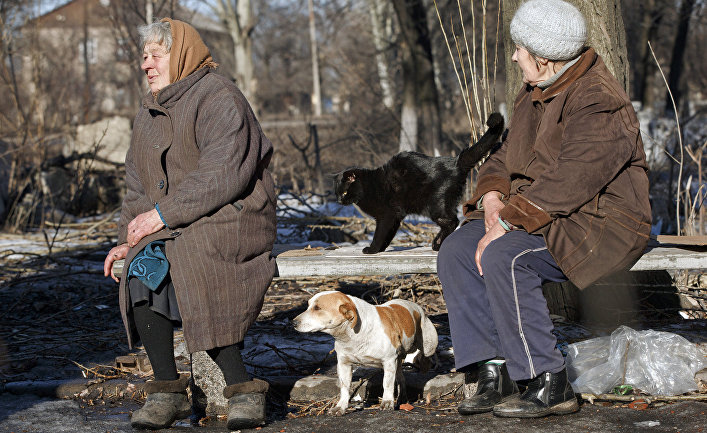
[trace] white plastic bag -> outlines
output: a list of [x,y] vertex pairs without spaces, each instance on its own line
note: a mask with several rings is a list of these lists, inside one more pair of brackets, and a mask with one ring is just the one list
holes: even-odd
[[705,355],[695,345],[684,338],[673,333],[649,330],[637,331],[622,325],[609,336],[596,338],[568,345],[567,367],[570,380],[575,392],[598,394],[611,392],[616,385],[627,384],[653,395],[677,395],[696,390],[695,373],[707,366]]

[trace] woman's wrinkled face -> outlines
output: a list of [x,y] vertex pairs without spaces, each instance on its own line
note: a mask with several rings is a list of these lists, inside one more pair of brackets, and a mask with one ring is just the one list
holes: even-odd
[[169,72],[170,54],[163,45],[156,43],[148,43],[144,45],[143,54],[143,60],[141,69],[145,72],[150,89],[154,93],[160,90],[170,84]]
[[512,57],[512,61],[516,62],[522,71],[523,82],[531,85],[535,85],[551,77],[547,73],[548,71],[547,64],[544,65],[537,62],[535,58],[522,46],[516,45],[516,49]]

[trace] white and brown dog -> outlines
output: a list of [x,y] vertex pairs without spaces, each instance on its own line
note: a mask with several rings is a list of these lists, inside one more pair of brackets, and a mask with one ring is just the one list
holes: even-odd
[[434,356],[438,342],[436,329],[419,305],[405,300],[393,300],[381,305],[374,306],[361,299],[335,291],[326,291],[317,294],[309,300],[307,310],[293,319],[295,329],[301,332],[324,332],[334,336],[337,355],[337,371],[340,388],[340,398],[336,406],[329,410],[330,415],[343,415],[349,404],[353,364],[378,367],[382,367],[384,372],[381,409],[393,409],[395,404],[394,398],[395,380],[404,391],[404,380],[401,365],[406,355],[418,351],[425,357]]

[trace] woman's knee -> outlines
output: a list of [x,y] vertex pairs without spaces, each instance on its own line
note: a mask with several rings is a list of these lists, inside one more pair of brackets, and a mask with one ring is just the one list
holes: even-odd
[[512,261],[513,259],[509,253],[508,249],[497,239],[486,246],[480,260],[481,260],[481,264],[484,274],[492,273],[502,271],[508,271],[512,265]]
[[441,246],[438,256],[438,261],[442,257],[443,260],[456,256],[458,252],[462,252],[464,256],[468,254],[471,249],[473,256],[478,242],[484,234],[483,225],[479,229],[479,221],[473,221],[463,225],[446,237]]
[[443,242],[438,253],[437,262],[438,272],[444,273],[450,268],[456,268],[458,264],[467,261],[469,257],[474,257],[476,248],[476,244],[470,244],[467,237],[460,230],[456,230],[447,237]]

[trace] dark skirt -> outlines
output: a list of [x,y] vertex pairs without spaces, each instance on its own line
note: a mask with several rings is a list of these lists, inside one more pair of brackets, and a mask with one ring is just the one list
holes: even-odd
[[176,294],[169,274],[160,284],[154,292],[139,279],[134,277],[129,278],[128,284],[132,307],[147,300],[150,309],[164,316],[173,321],[181,322],[181,318],[177,302]]

